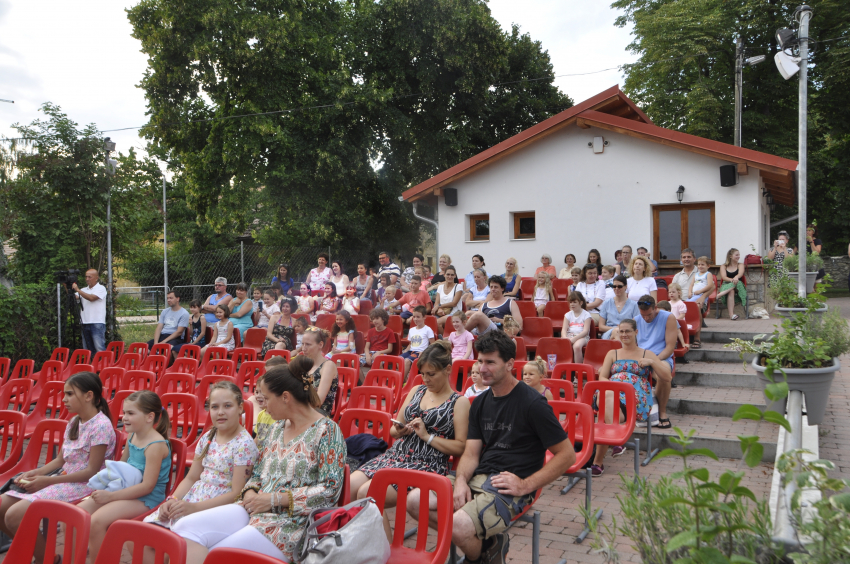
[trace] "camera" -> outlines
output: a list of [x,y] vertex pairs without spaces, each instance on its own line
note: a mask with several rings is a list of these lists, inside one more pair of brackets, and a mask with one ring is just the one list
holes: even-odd
[[64,271],[59,271],[55,273],[56,281],[61,284],[63,284],[69,289],[71,289],[72,285],[78,281],[80,273],[80,270],[76,269],[69,269]]

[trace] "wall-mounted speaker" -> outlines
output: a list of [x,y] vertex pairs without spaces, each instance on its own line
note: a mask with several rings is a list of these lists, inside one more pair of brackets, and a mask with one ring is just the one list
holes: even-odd
[[724,165],[720,167],[720,180],[721,186],[726,187],[733,186],[737,184],[737,174],[736,165]]
[[453,207],[458,205],[457,188],[444,188],[445,205]]

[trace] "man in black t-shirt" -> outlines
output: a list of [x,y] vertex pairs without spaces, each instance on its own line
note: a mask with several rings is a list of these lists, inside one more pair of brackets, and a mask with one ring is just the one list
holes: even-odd
[[[471,407],[467,442],[457,470],[454,485],[454,502],[453,541],[464,553],[468,563],[504,563],[509,547],[509,538],[504,532],[514,518],[529,504],[533,502],[536,492],[562,475],[576,460],[575,454],[566,434],[543,396],[511,375],[516,349],[514,341],[502,331],[489,331],[475,342],[482,380],[490,389],[476,398]],[[547,449],[555,455],[548,463],[544,464]],[[408,504],[412,515],[418,514],[418,508]],[[432,512],[432,523],[436,522],[436,512]]]

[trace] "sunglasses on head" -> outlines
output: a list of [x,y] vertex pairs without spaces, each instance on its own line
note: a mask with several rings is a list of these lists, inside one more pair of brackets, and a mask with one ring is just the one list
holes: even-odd
[[656,304],[653,303],[648,301],[638,301],[637,304],[640,308],[649,308]]
[[314,326],[308,326],[305,330],[305,332],[318,332],[322,331],[322,329],[318,327]]

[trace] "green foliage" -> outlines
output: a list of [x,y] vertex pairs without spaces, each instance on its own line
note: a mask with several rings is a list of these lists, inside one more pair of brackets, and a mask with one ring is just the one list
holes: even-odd
[[[547,53],[526,35],[503,33],[482,0],[389,0],[378,2],[307,0],[296,3],[276,0],[248,6],[243,2],[188,3],[176,0],[143,0],[127,12],[135,34],[149,58],[150,69],[142,81],[152,116],[143,134],[152,141],[152,151],[178,162],[188,207],[217,232],[250,230],[259,243],[276,247],[323,245],[357,246],[372,251],[388,244],[390,252],[418,247],[420,225],[397,198],[403,190],[572,105],[552,84],[552,69]],[[254,112],[279,112],[242,119],[225,119]],[[543,76],[546,80],[522,81]]]
[[828,274],[823,281],[815,287],[815,291],[804,298],[799,296],[798,287],[796,277],[789,276],[784,268],[778,269],[774,263],[768,260],[765,264],[770,275],[770,285],[768,289],[769,294],[773,300],[779,307],[792,308],[803,308],[813,311],[824,307],[826,300],[826,292],[831,286],[831,279]]
[[[798,87],[796,78],[786,81],[778,74],[772,59],[779,49],[774,36],[776,29],[792,26],[789,22],[798,3],[757,0],[615,0],[611,6],[624,10],[616,25],[633,27],[634,40],[627,49],[641,57],[634,63],[623,66],[627,77],[623,88],[657,125],[728,143],[733,142],[735,39],[741,34],[749,56],[764,54],[768,58],[762,64],[745,67],[742,118],[742,146],[797,160],[797,129]],[[850,42],[846,40],[850,24],[850,13],[845,0],[814,0],[807,2],[815,11],[810,23],[810,37],[823,40],[844,37],[840,41],[819,42],[809,67],[808,220],[816,217],[824,255],[845,254],[849,240],[850,206],[845,205],[850,186],[850,121],[846,109],[850,101]],[[779,206],[775,213],[777,218],[793,214],[797,209]],[[792,223],[781,228],[793,230]]]
[[[824,267],[824,262],[822,257],[818,254],[807,253],[806,266],[807,272],[815,272]],[[786,257],[783,262],[783,266],[790,272],[798,272],[799,262],[799,255],[794,254]]]
[[21,359],[34,359],[37,364],[48,359],[53,348],[57,345],[56,286],[29,284],[24,284],[10,289],[0,286],[0,306],[5,322],[0,324],[0,357],[10,357],[13,364]]

